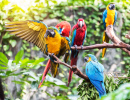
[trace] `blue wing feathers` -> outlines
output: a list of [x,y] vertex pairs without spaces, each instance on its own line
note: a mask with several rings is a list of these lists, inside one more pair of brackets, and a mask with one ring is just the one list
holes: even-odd
[[103,82],[102,81],[98,81],[92,80],[90,79],[91,82],[95,87],[99,93],[99,97],[102,98],[100,97],[106,94],[106,92],[105,87]]
[[31,20],[38,23],[42,23],[43,24],[48,28],[46,24],[43,22],[41,21]]
[[103,19],[104,29],[106,29],[106,25],[105,20],[107,17],[107,11],[106,9],[103,13]]
[[117,19],[117,11],[115,11],[115,14],[114,23],[114,25]]
[[73,34],[71,45],[72,47],[74,44],[74,42],[76,34],[76,29],[74,29]]

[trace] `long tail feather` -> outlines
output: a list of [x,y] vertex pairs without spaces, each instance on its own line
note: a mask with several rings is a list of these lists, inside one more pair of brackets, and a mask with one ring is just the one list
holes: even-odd
[[67,85],[68,87],[72,79],[73,72],[70,68],[69,72],[68,83]]
[[48,72],[51,66],[50,59],[49,59],[46,66],[44,71],[43,74],[42,79],[38,87],[39,88],[40,88]]
[[[77,63],[78,54],[74,57],[72,53],[71,55],[71,66],[74,65],[78,64]],[[69,84],[67,85],[68,87],[72,79],[73,72],[70,68],[69,72],[68,83]]]
[[103,82],[99,81],[90,80],[91,82],[95,87],[99,93],[99,96],[100,98],[107,93],[106,92],[105,86]]
[[57,77],[55,76],[59,74],[58,70],[59,64],[55,63],[51,61],[51,72],[54,78],[55,77]]
[[[109,40],[109,39],[104,30],[103,37],[103,42],[107,42],[108,44]],[[106,48],[103,48],[102,51],[102,59],[104,57],[106,52]]]

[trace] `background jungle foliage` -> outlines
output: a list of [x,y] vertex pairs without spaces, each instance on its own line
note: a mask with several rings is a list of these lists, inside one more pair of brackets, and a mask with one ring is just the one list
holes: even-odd
[[[112,2],[116,2],[116,8],[118,12],[122,14],[123,25],[121,29],[121,40],[126,43],[130,44],[130,40],[124,38],[125,34],[130,33],[130,0],[74,0],[68,0],[60,2],[60,0],[32,0],[31,4],[27,6],[27,9],[23,9],[22,6],[17,5],[10,2],[12,0],[0,0],[0,75],[3,81],[3,85],[5,90],[6,99],[9,100],[19,99],[23,99],[25,94],[32,89],[36,89],[38,93],[38,91],[45,92],[37,89],[37,88],[41,78],[41,74],[35,71],[42,67],[43,69],[45,65],[43,61],[47,62],[47,58],[31,57],[31,51],[40,52],[38,47],[30,45],[27,41],[22,41],[18,38],[14,36],[9,35],[8,32],[4,32],[4,27],[5,22],[24,20],[38,20],[42,21],[48,18],[52,19],[56,18],[61,21],[64,20],[69,21],[73,25],[76,23],[77,19],[81,17],[85,19],[85,22],[87,26],[87,35],[85,45],[89,45],[98,43],[102,43],[102,34],[104,29],[102,24],[102,13],[106,7],[108,3]],[[70,87],[66,87],[65,83],[67,82],[67,75],[65,76],[66,73],[64,71],[68,72],[66,67],[61,65],[59,69],[62,69],[60,75],[59,73],[60,80],[52,78],[49,73],[45,82],[44,81],[44,86],[50,87],[54,90],[52,87],[59,87],[59,92],[57,93],[49,94],[47,90],[45,93],[51,98],[56,99],[63,99],[67,100],[69,94],[74,96],[78,94],[80,95],[79,99],[84,98],[84,100],[90,99],[90,100],[94,97],[93,94],[94,93],[96,94],[95,99],[98,95],[94,87],[89,83],[82,82],[82,84],[78,86],[76,83],[79,82],[80,78],[76,78],[73,74],[73,80],[70,85]],[[120,85],[130,81],[127,79],[118,79],[117,83],[112,77],[107,77],[105,82],[108,93],[118,88]],[[121,55],[123,67],[122,73],[128,73],[130,66],[130,58],[127,53],[121,51]],[[13,78],[13,83],[15,86],[16,94],[15,97],[9,89],[10,86],[6,83],[9,77]],[[84,53],[92,53],[94,54],[99,50],[94,48],[93,52],[87,51]],[[100,55],[100,63],[103,60]],[[114,92],[113,95],[107,95],[114,98]],[[130,89],[128,88],[128,92],[130,96]],[[115,57],[120,57],[117,53]],[[116,25],[118,26],[120,23],[117,22]],[[129,73],[125,75],[130,77]],[[21,44],[21,48],[17,47]],[[120,51],[120,48],[115,50]],[[17,89],[19,85],[20,89]]]

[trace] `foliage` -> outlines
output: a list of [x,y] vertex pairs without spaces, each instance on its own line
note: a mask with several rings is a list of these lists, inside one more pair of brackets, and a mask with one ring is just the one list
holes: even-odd
[[[96,89],[92,84],[92,83],[89,82],[88,84],[85,80],[80,84],[82,85],[79,85],[77,89],[78,91],[78,95],[79,95],[81,96],[77,99],[80,100],[95,100],[99,98],[99,95]],[[118,86],[115,81],[113,77],[110,77],[106,76],[104,82],[106,90],[106,94],[107,93],[111,92],[118,88]]]
[[[3,31],[5,28],[3,27],[5,23],[10,21],[27,20],[41,20],[41,21],[48,18],[56,18],[60,20],[60,21],[64,20],[68,21],[73,25],[74,25],[79,17],[83,17],[85,20],[86,25],[87,23],[87,35],[85,45],[89,45],[97,43],[102,43],[102,34],[104,30],[103,28],[102,21],[102,13],[106,6],[109,2],[116,2],[116,9],[121,13],[123,21],[123,26],[121,30],[121,39],[125,42],[130,44],[129,40],[124,38],[125,34],[129,33],[130,21],[130,15],[129,17],[130,11],[130,2],[127,0],[123,0],[122,2],[115,0],[82,0],[67,0],[67,2],[57,2],[57,0],[32,0],[33,3],[34,1],[34,5],[29,5],[27,11],[15,4],[10,3],[8,0],[1,0],[0,3],[0,36],[4,36],[2,38],[0,37],[0,67],[1,71],[0,72],[0,76],[5,80],[8,78],[13,76],[13,81],[15,85],[21,84],[20,85],[20,91],[17,95],[17,97],[21,98],[25,95],[26,85],[28,84],[32,90],[32,88],[37,88],[37,86],[41,78],[41,75],[36,74],[36,70],[40,69],[39,68],[44,66],[43,61],[47,60],[44,58],[33,57],[31,54],[31,51],[39,52],[39,48],[35,46],[30,46],[29,42],[19,40],[19,39],[14,36],[9,35],[8,32]],[[64,95],[70,95],[77,94],[77,91],[75,85],[79,82],[80,78],[78,78],[73,75],[73,79],[71,83],[69,88],[63,85],[59,85],[51,81],[45,81],[43,86],[47,86],[52,88],[51,86],[60,88],[61,93],[57,94],[57,93],[50,95],[47,93],[50,97],[55,99],[62,98],[68,98]],[[130,66],[129,65],[130,57],[124,52],[122,52],[122,63],[125,69],[124,71],[126,72]],[[60,71],[62,72],[58,74],[63,82],[67,82],[67,81],[66,77],[69,75],[65,74],[68,72],[66,67],[62,66],[59,67],[63,70]],[[8,88],[7,84],[8,83],[4,82],[5,92],[6,96],[10,94]],[[118,83],[122,84],[129,81],[125,80],[123,80]],[[97,49],[90,51],[94,53],[95,53],[99,50]],[[87,83],[86,86],[90,86],[91,88],[91,85]],[[21,48],[17,49],[20,44]],[[118,53],[115,57],[119,57]],[[16,53],[20,50],[23,50],[18,53]],[[87,53],[91,53],[88,51],[84,52]],[[117,26],[120,24],[116,22]],[[121,50],[117,49],[115,50],[119,51]],[[101,61],[105,59],[100,59]],[[14,59],[15,60],[10,60],[10,59]],[[93,91],[94,93],[97,91]],[[83,95],[82,93],[79,95]],[[17,80],[15,79],[20,78]],[[64,94],[63,96],[62,93]]]
[[[99,98],[99,95],[96,89],[90,82],[88,84],[85,80],[78,86],[77,91],[78,89],[78,95],[79,95],[81,96],[77,99],[80,100],[95,100]],[[119,78],[117,79],[112,76],[107,76],[106,74],[104,81],[105,86],[107,95],[109,93],[111,93],[112,98],[115,98],[115,95],[112,94],[111,92],[119,88],[119,86],[125,83],[129,83],[130,81],[128,78]],[[128,71],[127,77],[129,77],[130,75],[130,71]],[[120,96],[120,92],[118,92],[119,97]],[[118,99],[110,99],[111,100],[116,100]],[[119,99],[118,100],[122,100],[123,99]],[[108,96],[106,97],[109,97],[110,95]],[[105,99],[100,99],[103,100]],[[128,95],[127,93],[126,95]],[[123,100],[125,100],[124,98]]]
[[112,100],[129,100],[130,98],[130,83],[126,83],[122,85],[116,90],[117,91],[112,92],[107,95],[102,97],[100,100],[109,100],[107,99]]

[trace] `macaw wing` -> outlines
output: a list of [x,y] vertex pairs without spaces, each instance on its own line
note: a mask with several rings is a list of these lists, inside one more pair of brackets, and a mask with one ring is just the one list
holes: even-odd
[[86,38],[87,32],[88,31],[85,31],[85,35],[82,45],[83,45]]
[[105,20],[107,16],[107,11],[106,9],[103,13],[103,19],[104,29],[106,29],[106,24]]
[[76,34],[76,29],[74,25],[71,32],[72,39],[71,37],[71,39],[72,43],[71,41],[71,46],[75,45],[74,44],[74,42]]
[[45,34],[47,29],[47,25],[44,23],[40,21],[17,21],[15,22],[11,22],[6,24],[5,27],[7,28],[6,31],[10,31],[10,34],[13,34],[21,38],[22,39],[27,41],[33,43],[41,49],[41,51],[45,51],[45,41],[44,34]]
[[103,66],[98,65],[98,63],[91,61],[87,63],[86,66],[86,74],[89,78],[90,79],[100,81],[104,81],[104,76],[103,71],[100,70],[102,69],[98,69]]
[[114,25],[117,19],[117,11],[115,11],[115,14],[114,23]]
[[69,57],[70,45],[70,39],[67,37],[62,37],[61,42],[61,48],[59,53],[58,56],[59,57],[65,54],[64,61],[67,62]]

